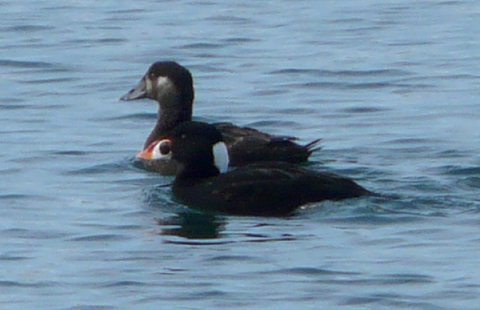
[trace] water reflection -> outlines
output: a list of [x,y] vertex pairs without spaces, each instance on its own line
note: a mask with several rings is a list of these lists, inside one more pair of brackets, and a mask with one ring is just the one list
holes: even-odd
[[[188,239],[216,239],[220,237],[220,233],[225,229],[225,219],[221,216],[188,208],[175,202],[171,196],[171,185],[169,182],[158,185],[159,180],[156,177],[151,179],[147,179],[149,183],[155,183],[155,185],[148,185],[143,191],[143,196],[144,202],[148,209],[162,212],[157,222],[161,229],[160,235],[171,236],[177,236]],[[168,215],[165,215],[165,210]]]
[[163,219],[158,220],[158,223],[161,227],[161,235],[177,236],[189,239],[215,239],[220,237],[220,233],[225,229],[225,222],[223,218],[212,214],[202,213],[188,210],[183,212],[178,213],[173,216]]

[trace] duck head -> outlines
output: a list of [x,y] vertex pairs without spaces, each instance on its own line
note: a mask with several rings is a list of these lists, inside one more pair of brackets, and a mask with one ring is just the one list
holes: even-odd
[[146,98],[157,101],[161,105],[170,106],[168,105],[181,104],[192,105],[194,97],[193,81],[192,76],[189,70],[175,62],[171,61],[160,61],[152,64],[146,73],[134,88],[120,98],[124,101],[136,100]]
[[177,177],[184,178],[200,178],[214,176],[227,171],[229,162],[227,147],[223,141],[221,133],[213,126],[202,122],[184,122],[176,127],[165,139],[155,141],[148,146],[145,150],[137,154],[137,158],[147,160],[174,159],[179,165]]
[[136,156],[137,158],[145,161],[160,160],[170,160],[172,156],[171,151],[171,141],[168,139],[164,139],[162,140],[158,140],[151,143],[147,148],[140,152]]
[[192,109],[194,97],[193,79],[189,70],[175,62],[171,61],[162,61],[152,64],[146,73],[140,80],[136,86],[119,99],[124,101],[137,100],[145,98],[155,100],[158,104],[157,122],[155,126],[144,144],[144,149],[148,147],[152,142],[158,139],[181,122],[190,121],[192,117]]

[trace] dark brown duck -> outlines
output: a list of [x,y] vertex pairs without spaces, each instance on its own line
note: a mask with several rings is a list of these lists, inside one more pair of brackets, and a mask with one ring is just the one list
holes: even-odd
[[[145,150],[154,141],[161,139],[180,123],[192,120],[192,110],[194,98],[194,91],[192,75],[189,70],[175,62],[169,61],[161,61],[151,65],[146,74],[142,77],[137,86],[121,97],[121,100],[136,100],[146,98],[157,101],[158,105],[157,123],[143,145]],[[260,161],[280,161],[294,163],[306,161],[313,151],[319,149],[318,145],[319,139],[305,145],[296,144],[294,137],[280,137],[261,132],[252,128],[240,127],[230,123],[223,123],[212,124],[222,133],[230,155],[230,166],[237,166]],[[144,161],[146,167],[164,174],[168,170],[172,171],[170,162],[166,160],[161,162]]]

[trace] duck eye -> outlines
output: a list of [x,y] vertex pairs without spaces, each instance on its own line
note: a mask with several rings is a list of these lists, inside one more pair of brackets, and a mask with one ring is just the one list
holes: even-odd
[[162,155],[168,155],[171,151],[171,147],[169,142],[164,142],[159,145],[159,150]]

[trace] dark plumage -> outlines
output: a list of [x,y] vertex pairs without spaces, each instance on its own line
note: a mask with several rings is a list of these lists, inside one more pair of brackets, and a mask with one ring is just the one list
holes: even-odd
[[306,161],[313,152],[319,149],[317,145],[320,139],[311,142],[305,145],[300,145],[294,142],[298,139],[294,137],[273,136],[248,127],[239,127],[230,123],[216,123],[212,124],[221,132],[224,140],[229,150],[230,162],[231,166],[238,166],[250,163],[264,161],[282,161],[292,163],[298,163]]
[[[156,125],[145,142],[144,149],[148,147],[151,143],[164,137],[176,126],[181,123],[192,119],[192,109],[194,97],[193,79],[189,70],[175,62],[167,61],[153,63],[137,85],[120,99],[123,100],[135,100],[147,98],[157,101],[159,105]],[[319,149],[318,145],[319,139],[305,145],[298,145],[293,137],[279,137],[270,135],[251,128],[239,127],[230,123],[217,123],[216,127],[223,135],[229,151],[231,159],[230,164],[234,166],[242,165],[253,162],[274,160],[295,163],[306,161],[312,152]],[[147,167],[162,173],[164,164],[146,163]]]
[[[288,215],[300,206],[310,202],[318,202],[326,200],[338,200],[359,197],[371,193],[350,179],[330,173],[317,172],[283,162],[264,162],[249,164],[222,174],[215,164],[221,162],[215,155],[222,155],[220,151],[216,153],[212,151],[213,146],[222,143],[222,134],[213,126],[205,123],[195,122],[184,122],[176,127],[162,143],[171,143],[171,157],[180,164],[173,185],[173,193],[178,201],[187,205],[205,210],[230,214],[271,216]],[[151,150],[146,152],[152,152],[155,146]]]

